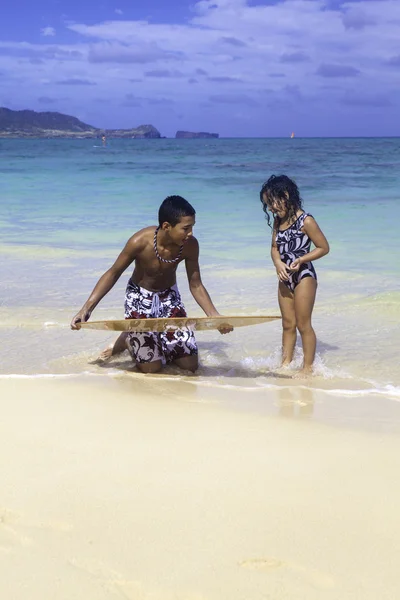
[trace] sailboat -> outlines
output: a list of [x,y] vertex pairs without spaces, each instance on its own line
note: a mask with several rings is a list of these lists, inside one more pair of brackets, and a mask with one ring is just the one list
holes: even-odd
[[290,137],[293,138],[295,137],[295,133],[293,132],[292,132]]

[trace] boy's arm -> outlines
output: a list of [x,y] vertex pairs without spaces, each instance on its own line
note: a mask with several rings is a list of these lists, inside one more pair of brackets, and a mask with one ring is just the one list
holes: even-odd
[[200,273],[199,260],[199,245],[196,238],[192,237],[188,245],[188,249],[185,264],[190,290],[195,300],[208,317],[220,316],[202,282]]
[[79,312],[72,318],[71,325],[71,329],[80,329],[80,322],[86,322],[90,317],[93,310],[105,295],[110,291],[127,267],[133,262],[143,246],[143,237],[136,234],[129,240],[111,268],[106,271],[98,281],[89,297]]

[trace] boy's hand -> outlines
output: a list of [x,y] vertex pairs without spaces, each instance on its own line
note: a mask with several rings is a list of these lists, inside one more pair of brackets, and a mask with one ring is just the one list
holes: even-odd
[[223,335],[231,332],[234,330],[233,326],[232,326],[228,324],[221,324],[221,325],[218,329],[219,332]]
[[[222,324],[218,327],[218,331],[223,335],[231,332],[234,330],[233,326],[232,326],[227,323],[220,323]],[[211,318],[216,317],[222,317],[224,316],[217,312],[209,315],[207,315]]]
[[283,282],[284,281],[288,281],[289,279],[289,274],[291,270],[283,261],[280,261],[276,266],[276,270],[278,277],[279,280]]
[[91,313],[91,311],[81,309],[73,318],[70,324],[72,330],[79,330],[80,328],[80,323],[88,321],[90,317]]

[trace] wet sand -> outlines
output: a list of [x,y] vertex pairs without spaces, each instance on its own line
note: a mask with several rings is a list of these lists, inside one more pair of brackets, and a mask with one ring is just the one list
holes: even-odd
[[0,499],[0,589],[4,598],[39,600],[98,600],[118,598],[132,600],[308,600],[333,599],[391,600],[400,594],[397,554],[400,526],[397,509],[400,504],[400,439],[398,435],[400,404],[372,397],[340,398],[317,391],[306,395],[300,389],[247,394],[245,390],[217,390],[167,378],[135,376],[44,379],[0,379],[0,455],[2,479]]

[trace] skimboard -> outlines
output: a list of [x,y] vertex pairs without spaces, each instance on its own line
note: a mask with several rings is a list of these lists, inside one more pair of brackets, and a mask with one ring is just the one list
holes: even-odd
[[279,316],[258,316],[228,316],[206,317],[155,318],[91,321],[80,323],[81,328],[114,331],[151,332],[161,332],[173,329],[189,328],[197,331],[212,330],[217,330],[229,327],[235,328],[252,325],[256,325],[276,320],[282,318]]

